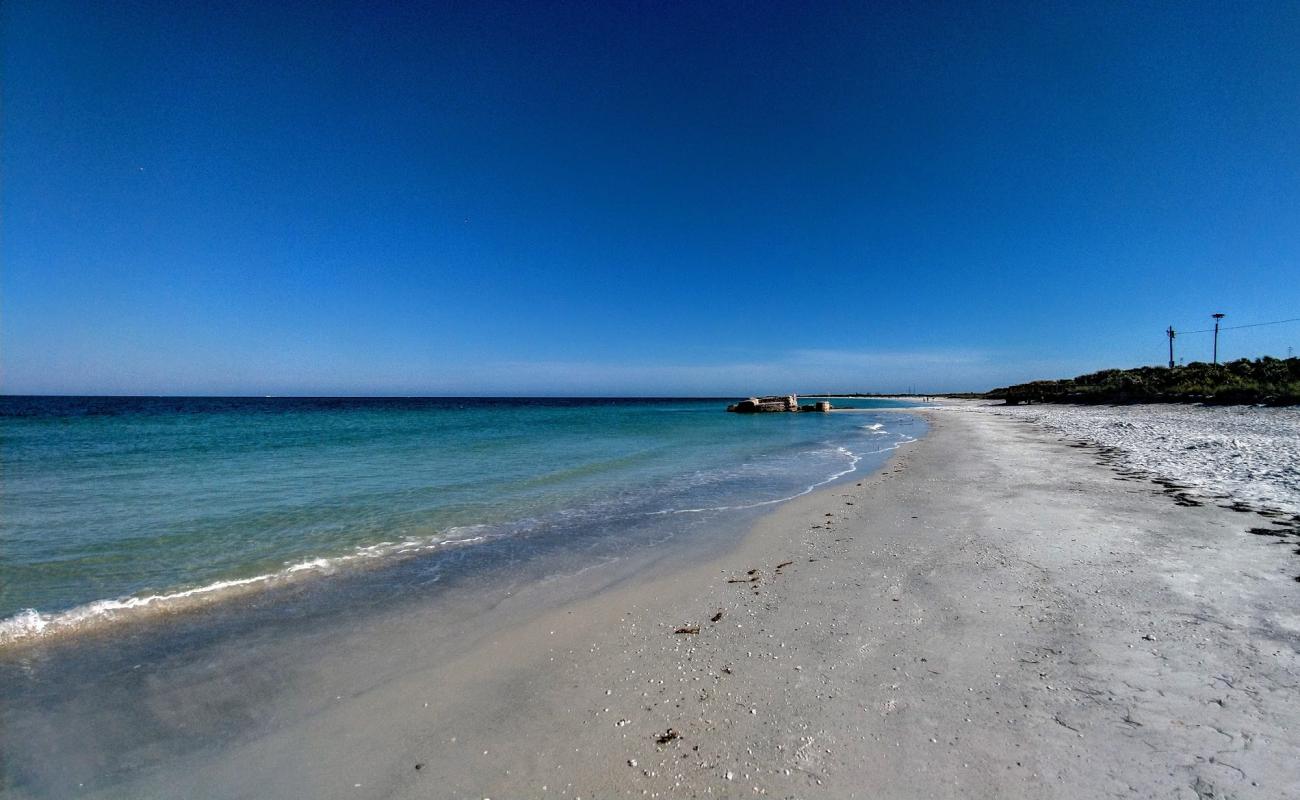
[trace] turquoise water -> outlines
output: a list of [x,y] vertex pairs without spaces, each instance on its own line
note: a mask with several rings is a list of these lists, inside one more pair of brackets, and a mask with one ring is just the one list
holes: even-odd
[[858,414],[735,415],[723,413],[725,400],[408,399],[141,399],[0,397],[3,514],[0,518],[0,639],[21,638],[238,589],[243,591],[492,543],[524,552],[541,542],[576,537],[663,535],[702,529],[701,521],[781,501],[876,461],[916,433],[910,416]]

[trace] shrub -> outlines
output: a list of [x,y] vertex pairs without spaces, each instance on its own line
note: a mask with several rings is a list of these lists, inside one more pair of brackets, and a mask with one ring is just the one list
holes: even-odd
[[1201,402],[1217,404],[1257,404],[1286,405],[1300,404],[1300,359],[1263,357],[1258,359],[1244,359],[1219,365],[1197,362],[1172,368],[1158,367],[1140,367],[1126,370],[1110,369],[1079,376],[1072,379],[1036,381],[992,390],[984,397],[1004,400],[1009,404],[1028,402],[1080,403]]

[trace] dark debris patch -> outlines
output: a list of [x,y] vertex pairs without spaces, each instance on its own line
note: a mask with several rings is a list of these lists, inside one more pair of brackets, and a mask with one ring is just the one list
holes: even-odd
[[663,733],[655,736],[655,740],[657,744],[663,745],[680,738],[680,734],[673,728],[669,728]]

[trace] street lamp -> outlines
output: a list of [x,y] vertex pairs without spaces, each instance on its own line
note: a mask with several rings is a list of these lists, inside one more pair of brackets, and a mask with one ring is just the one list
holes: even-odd
[[1214,334],[1213,359],[1213,364],[1217,366],[1217,342],[1220,324],[1220,322],[1226,315],[1222,313],[1216,313],[1211,315],[1215,319]]

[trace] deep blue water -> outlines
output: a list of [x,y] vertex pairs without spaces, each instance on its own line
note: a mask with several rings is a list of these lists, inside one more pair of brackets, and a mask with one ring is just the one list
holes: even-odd
[[[539,543],[573,541],[592,551],[655,537],[698,535],[854,470],[872,468],[893,447],[917,434],[917,421],[895,413],[726,415],[726,400],[385,398],[0,398],[0,640],[155,611],[236,591],[246,593],[485,545],[523,557]],[[854,399],[855,407],[902,404]]]

